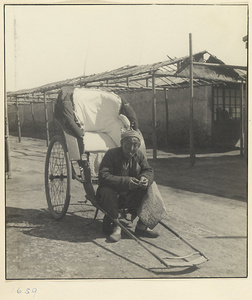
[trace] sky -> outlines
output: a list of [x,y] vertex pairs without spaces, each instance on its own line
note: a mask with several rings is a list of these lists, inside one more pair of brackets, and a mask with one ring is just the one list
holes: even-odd
[[167,55],[172,58],[185,56],[189,55],[189,33],[192,33],[192,43],[193,53],[206,50],[228,64],[245,66],[247,62],[245,44],[242,39],[247,33],[247,7],[242,5],[128,5],[8,5],[5,8],[5,28],[6,90],[11,91],[37,87],[49,83],[85,75],[95,74],[128,65],[150,64],[168,59]]

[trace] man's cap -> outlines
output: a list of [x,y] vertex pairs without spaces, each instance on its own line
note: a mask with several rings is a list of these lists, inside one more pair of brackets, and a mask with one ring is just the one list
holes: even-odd
[[122,133],[121,136],[121,141],[126,138],[137,138],[141,144],[140,135],[137,131],[130,129],[132,130],[127,130]]

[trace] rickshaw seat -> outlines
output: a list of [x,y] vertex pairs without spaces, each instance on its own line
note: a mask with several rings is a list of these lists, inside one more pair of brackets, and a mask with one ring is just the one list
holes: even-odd
[[[60,120],[56,119],[55,120],[57,124],[57,125],[63,133],[65,140],[70,161],[76,161],[81,160],[81,156],[80,149],[79,145],[78,140],[70,131],[69,129],[65,128],[65,127]],[[104,133],[99,133],[91,132],[93,133],[86,132],[86,136],[89,136],[89,140],[94,139],[95,141],[95,137],[97,134],[98,141],[103,142],[104,142],[104,143],[103,147],[99,148],[99,150],[91,149],[95,147],[89,146],[86,150],[86,152],[95,153],[104,153],[110,148],[116,147],[116,146],[110,138],[108,135],[107,138],[108,139],[104,139]],[[103,141],[101,139],[101,135],[103,135]],[[81,144],[82,142],[83,141],[79,141]]]

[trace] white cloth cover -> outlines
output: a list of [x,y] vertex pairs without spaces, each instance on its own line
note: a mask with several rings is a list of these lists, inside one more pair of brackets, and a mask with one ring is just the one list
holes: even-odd
[[75,88],[73,95],[73,100],[75,109],[75,113],[80,125],[84,127],[86,132],[92,132],[105,133],[109,135],[113,140],[115,142],[116,146],[120,146],[121,130],[124,126],[124,117],[122,121],[119,116],[119,112],[121,107],[121,98],[117,95],[111,92],[102,91],[97,89]]
[[[97,175],[99,165],[106,151],[113,148],[121,146],[121,131],[130,128],[130,122],[126,116],[119,113],[122,102],[119,96],[111,92],[102,91],[98,89],[80,88],[75,88],[73,94],[74,112],[81,126],[85,129],[84,142],[85,151],[90,153],[90,157],[92,168],[92,174]],[[144,140],[139,130],[141,142],[141,146],[140,148],[145,155],[146,151]]]
[[120,114],[119,117],[120,122],[123,126],[125,129],[130,129],[130,122],[128,118],[124,115]]
[[117,147],[117,146],[110,136],[105,133],[87,132],[86,131],[84,138],[85,151],[88,152],[94,152],[96,151],[105,152],[109,149],[111,149]]

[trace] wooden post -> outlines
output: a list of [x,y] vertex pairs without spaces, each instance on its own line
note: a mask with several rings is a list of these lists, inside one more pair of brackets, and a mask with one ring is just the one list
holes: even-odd
[[7,102],[7,98],[6,96],[5,103],[5,165],[5,171],[8,179],[12,178],[11,177],[11,167],[10,154],[9,137],[9,132],[8,115],[8,109]]
[[244,156],[246,160],[247,164],[248,162],[248,108],[247,91],[247,80],[246,78],[245,86],[244,109]]
[[194,144],[193,125],[193,95],[194,97],[193,90],[193,63],[192,44],[192,35],[190,32],[189,37],[189,43],[190,61],[190,160],[191,166],[193,166],[195,162]]
[[167,91],[165,87],[164,89],[165,104],[166,112],[166,137],[165,141],[166,147],[168,147],[169,137],[169,113],[168,106]]
[[146,80],[146,87],[148,87],[148,77]]
[[152,78],[152,87],[153,97],[152,106],[153,124],[153,160],[155,164],[157,157],[157,145],[156,128],[156,123],[157,125],[156,118],[156,96],[155,79],[155,74],[153,71]]
[[51,101],[52,108],[53,120],[53,127],[54,135],[56,132],[56,127],[55,112],[55,102],[53,101]]
[[243,105],[244,101],[243,100],[244,96],[243,85],[243,81],[241,84],[241,92],[240,109],[240,156],[243,156],[244,152],[243,143],[244,127],[243,126]]
[[49,129],[48,118],[47,103],[47,96],[45,92],[44,95],[44,100],[45,114],[45,118],[46,132],[46,136],[47,148],[49,145]]
[[35,124],[35,120],[34,111],[34,99],[31,103],[31,111],[33,124]]
[[126,83],[128,87],[129,85],[129,77],[126,77]]
[[19,142],[21,142],[21,127],[20,122],[19,107],[18,102],[18,98],[16,95],[16,114],[17,118],[18,134]]
[[51,101],[52,108],[53,122],[55,122],[55,105],[54,101]]

